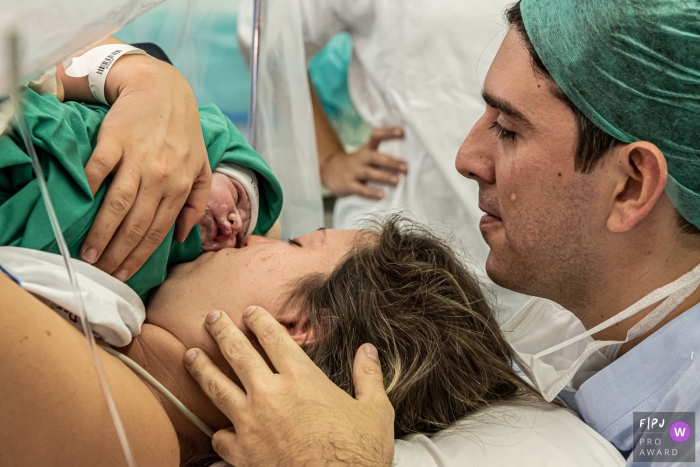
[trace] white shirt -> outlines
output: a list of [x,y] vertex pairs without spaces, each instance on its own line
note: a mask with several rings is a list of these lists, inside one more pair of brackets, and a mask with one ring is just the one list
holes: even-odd
[[[478,185],[465,179],[455,169],[455,157],[459,147],[485,108],[481,95],[481,83],[505,33],[502,17],[504,7],[513,0],[299,0],[307,59],[311,59],[337,32],[348,32],[353,40],[353,55],[349,68],[348,85],[353,102],[364,120],[373,127],[396,125],[405,128],[405,140],[383,142],[379,150],[408,160],[409,171],[396,188],[383,187],[386,197],[378,202],[354,196],[338,200],[334,216],[336,228],[354,228],[370,215],[402,211],[439,231],[453,232],[460,246],[466,250],[476,263],[475,269],[484,282],[491,284],[483,270],[488,251],[478,227],[482,213],[478,207]],[[527,301],[524,296],[496,287],[503,309],[517,310]]]
[[625,460],[612,445],[568,410],[559,408],[510,402],[495,404],[490,408],[466,418],[452,429],[445,430],[431,438],[421,435],[413,435],[395,442],[394,467],[460,467],[535,466],[570,467],[625,466]]

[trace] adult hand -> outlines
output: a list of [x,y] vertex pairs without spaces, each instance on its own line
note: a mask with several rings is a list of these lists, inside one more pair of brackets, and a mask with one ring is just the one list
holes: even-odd
[[379,145],[383,140],[399,139],[405,137],[402,129],[398,127],[385,127],[374,129],[367,143],[354,153],[346,153],[341,150],[329,156],[320,169],[322,183],[336,196],[360,195],[366,198],[378,200],[384,198],[384,190],[367,186],[368,181],[396,187],[399,181],[399,175],[407,173],[408,167],[404,160],[378,152]]
[[238,467],[277,466],[390,466],[393,458],[393,410],[384,390],[381,371],[376,349],[367,343],[357,351],[353,369],[355,398],[351,397],[331,382],[292,339],[284,327],[262,308],[251,307],[244,313],[244,323],[257,338],[277,373],[273,372],[243,333],[233,323],[226,313],[214,312],[207,317],[206,326],[242,383],[242,389],[226,377],[201,350],[192,349],[185,355],[185,365],[210,399],[233,423],[234,429],[220,430],[213,438],[213,449],[228,462]]
[[108,101],[113,103],[101,126],[97,139],[97,145],[85,169],[90,188],[94,194],[109,174],[115,175],[94,223],[81,248],[81,258],[123,281],[132,276],[157,248],[176,222],[175,239],[182,242],[202,217],[207,205],[211,175],[205,144],[203,139],[196,100],[188,83],[173,66],[148,56],[130,55],[120,58],[113,66],[106,81],[105,94]]

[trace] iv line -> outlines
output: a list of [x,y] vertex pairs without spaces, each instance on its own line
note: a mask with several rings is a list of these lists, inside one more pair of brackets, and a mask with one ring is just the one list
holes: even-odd
[[13,85],[10,97],[14,108],[14,119],[31,161],[56,241],[66,266],[72,288],[75,296],[82,328],[87,339],[98,376],[122,449],[129,467],[138,467],[135,458],[130,446],[113,398],[102,362],[93,335],[90,323],[87,319],[83,300],[76,275],[71,262],[70,254],[53,207],[41,166],[21,109],[20,100],[21,85],[20,70],[19,36],[16,30],[12,30],[8,35],[7,42],[11,58]]

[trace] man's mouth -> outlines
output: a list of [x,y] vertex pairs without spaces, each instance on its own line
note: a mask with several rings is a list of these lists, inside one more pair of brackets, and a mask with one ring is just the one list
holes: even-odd
[[485,216],[488,216],[496,218],[499,220],[502,220],[498,211],[499,210],[487,208],[480,204],[479,209],[483,211],[485,214]]
[[502,220],[500,216],[496,214],[498,211],[483,207],[481,204],[479,207],[485,214],[480,220],[479,227],[482,232],[491,228],[497,227],[502,225]]

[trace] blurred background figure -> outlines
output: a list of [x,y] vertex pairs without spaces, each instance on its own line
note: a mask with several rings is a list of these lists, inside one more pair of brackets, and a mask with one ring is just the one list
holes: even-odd
[[[478,186],[462,179],[453,166],[457,151],[469,130],[483,113],[484,104],[480,94],[481,84],[505,32],[502,16],[507,0],[468,0],[457,2],[450,0],[296,0],[300,4],[307,59],[311,59],[310,77],[316,89],[314,110],[321,177],[324,186],[339,198],[334,206],[334,228],[354,228],[369,216],[400,211],[445,232],[452,232],[458,244],[470,254],[481,277],[496,293],[505,319],[524,304],[527,298],[496,286],[489,281],[483,270],[488,250],[479,230]],[[347,65],[347,79],[342,81],[336,76],[344,72]],[[358,115],[364,123],[354,123]]]

